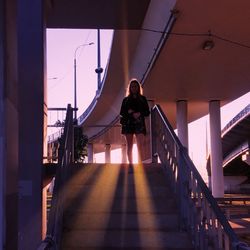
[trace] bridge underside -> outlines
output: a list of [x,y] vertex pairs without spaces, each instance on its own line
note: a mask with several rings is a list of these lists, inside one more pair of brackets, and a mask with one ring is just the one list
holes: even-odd
[[247,176],[249,179],[249,184],[250,182],[250,168],[248,164],[243,161],[242,162],[241,156],[239,156],[236,158],[224,167],[224,175],[227,176]]
[[47,25],[48,28],[94,29],[100,28],[101,29],[140,29],[142,25],[150,0],[142,0],[138,1],[130,0],[83,0],[70,0],[72,1],[64,0],[47,0],[48,4],[50,8],[48,12]]
[[[103,142],[112,144],[116,142],[119,146],[124,140],[119,136],[120,128],[116,127],[104,135],[97,138],[92,137],[101,132],[105,126],[109,125],[118,117],[119,109],[129,78],[135,77],[143,81],[145,95],[161,106],[172,126],[176,128],[176,103],[179,99],[188,101],[188,123],[207,114],[209,100],[220,100],[223,105],[249,92],[250,73],[249,69],[250,59],[248,55],[250,40],[245,27],[249,21],[250,11],[250,2],[245,0],[234,1],[230,0],[200,2],[196,0],[182,0],[172,1],[168,0],[156,1],[145,0],[141,1],[126,0],[122,1],[111,0],[107,1],[77,0],[72,1],[60,0],[49,1],[50,9],[47,15],[47,28],[100,28],[105,29],[110,28],[115,30],[110,59],[106,76],[104,80],[102,92],[91,114],[81,123],[89,137],[93,139],[94,145],[103,145]],[[156,49],[162,33],[156,31],[163,31],[167,23],[173,9],[178,10],[178,15],[169,35],[160,48],[160,52],[155,59],[149,72],[146,71]],[[214,47],[209,50],[203,50],[204,42],[213,40]]]
[[241,145],[240,151],[243,151],[243,149],[248,148],[249,150],[250,136],[250,112],[246,117],[242,117],[242,119],[236,124],[223,134],[222,138],[223,158],[226,158],[233,151],[239,146]]

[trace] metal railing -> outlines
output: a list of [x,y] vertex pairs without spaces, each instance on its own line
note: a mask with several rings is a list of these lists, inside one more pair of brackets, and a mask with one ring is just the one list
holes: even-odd
[[60,245],[62,229],[63,208],[64,188],[69,177],[70,177],[71,171],[70,165],[73,161],[74,153],[74,136],[73,113],[73,108],[68,104],[64,131],[62,137],[60,141],[59,155],[59,159],[58,166],[55,178],[55,183],[53,191],[52,203],[51,208],[49,214],[49,220],[48,220],[46,237],[45,238],[37,250],[55,250],[60,249]]
[[[52,133],[49,135],[48,136],[48,143],[51,143],[58,140],[62,135],[63,133],[64,124],[66,117],[67,108],[48,108],[48,121],[47,128],[50,128],[49,133]],[[57,130],[57,132],[53,131],[53,134],[50,130],[53,128]]]
[[187,231],[191,234],[195,249],[203,250],[212,249],[239,250],[250,250],[250,248],[244,243],[239,241],[237,236],[233,230],[225,216],[219,207],[215,199],[208,188],[188,155],[187,150],[183,147],[170,124],[161,109],[157,104],[152,110],[151,118],[152,134],[152,158],[156,160],[156,157],[158,157],[168,173],[167,175],[172,188],[178,198],[180,218],[180,229]]

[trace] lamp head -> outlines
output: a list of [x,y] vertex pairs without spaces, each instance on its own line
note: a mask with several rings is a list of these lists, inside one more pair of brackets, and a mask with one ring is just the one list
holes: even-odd
[[203,43],[202,48],[204,50],[211,50],[214,46],[215,45],[213,41],[214,40],[207,40]]

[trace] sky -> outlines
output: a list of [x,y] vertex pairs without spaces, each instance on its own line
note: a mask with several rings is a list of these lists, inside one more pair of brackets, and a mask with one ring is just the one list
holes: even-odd
[[[78,114],[82,114],[94,97],[97,89],[97,74],[94,72],[97,67],[97,30],[86,30],[72,29],[68,30],[60,29],[47,29],[47,73],[48,95],[48,107],[66,107],[68,103],[74,104],[74,56],[76,51],[77,85],[77,105],[79,109]],[[101,67],[105,69],[109,55],[111,42],[113,31],[111,30],[103,30],[100,32],[101,42]],[[92,45],[87,45],[90,43],[95,43]]]
[[[97,67],[97,30],[83,30],[73,29],[69,30],[57,29],[47,29],[47,74],[48,96],[48,107],[66,108],[68,103],[74,104],[74,56],[76,51],[77,77],[77,105],[79,109],[78,116],[82,114],[94,98],[97,88],[97,74],[94,72]],[[205,167],[206,161],[206,141],[210,141],[206,139],[207,129],[209,126],[209,118],[206,116],[198,120],[189,124],[189,153],[191,158],[202,175],[205,179],[206,173]],[[246,106],[250,103],[250,92],[221,108],[221,129]],[[113,30],[101,30],[101,66],[104,70],[108,61],[112,38]],[[54,123],[57,119],[61,119],[61,114],[49,114],[48,119],[49,124]],[[110,159],[118,163],[120,159],[114,151]],[[96,160],[100,162],[104,162],[104,154],[96,155]],[[87,45],[90,43],[95,43],[92,45]],[[52,129],[49,133],[54,132]],[[83,45],[78,49],[79,45]],[[118,149],[118,155],[120,154]]]

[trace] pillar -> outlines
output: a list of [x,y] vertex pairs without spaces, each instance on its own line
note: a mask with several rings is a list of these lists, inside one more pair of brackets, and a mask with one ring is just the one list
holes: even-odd
[[1,0],[0,3],[0,166],[2,166],[0,169],[0,183],[2,183],[2,185],[0,185],[0,248],[3,249],[5,238],[4,240],[5,230],[5,224],[4,220],[5,216],[5,192],[4,188],[5,180],[4,176],[7,168],[5,161],[6,161],[6,156],[4,148],[5,143],[6,139],[5,128],[5,123],[2,121],[5,121],[5,112],[4,114],[5,106],[5,99],[4,94],[3,96],[5,85],[4,87],[5,78],[4,67],[5,63],[5,59],[4,55],[5,53],[4,48],[5,50],[5,44],[3,43],[5,36],[5,32],[4,25],[5,27],[4,10],[4,1]]
[[210,158],[211,156],[211,176],[212,192],[213,196],[217,198],[224,197],[224,186],[223,165],[222,167],[223,162],[222,149],[221,135],[220,106],[220,101],[216,100],[214,101],[210,101],[209,106],[210,131],[211,151]]
[[106,144],[105,147],[105,163],[111,163],[111,145],[110,144]]
[[127,163],[127,155],[126,144],[122,144],[121,147],[121,162],[123,163]]
[[187,101],[185,100],[180,100],[178,101],[177,102],[177,130],[178,136],[183,146],[187,148],[188,150],[188,130],[187,113]]
[[18,95],[17,54],[17,25],[16,14],[17,4],[15,0],[11,1],[4,0],[0,0],[0,184],[0,249],[4,249],[9,250],[14,249],[18,249],[18,165]]
[[36,249],[42,239],[42,202],[43,152],[44,146],[43,142],[44,136],[44,108],[45,104],[44,97],[45,59],[45,50],[46,38],[45,40],[44,4],[44,0],[31,0],[21,1],[19,0],[17,8],[18,42],[18,93],[19,131],[19,201],[19,221],[18,244],[18,249]]
[[93,144],[92,143],[88,143],[87,149],[88,153],[88,163],[93,163],[93,157],[94,159],[93,155],[94,157],[93,148]]

